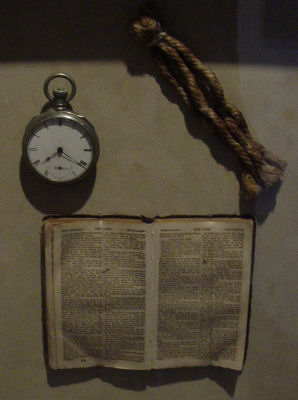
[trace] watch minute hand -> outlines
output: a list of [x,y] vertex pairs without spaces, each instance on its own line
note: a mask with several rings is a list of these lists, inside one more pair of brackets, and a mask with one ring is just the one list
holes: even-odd
[[86,167],[76,160],[74,159],[63,151],[62,153],[62,157],[69,160],[85,169],[86,169]]

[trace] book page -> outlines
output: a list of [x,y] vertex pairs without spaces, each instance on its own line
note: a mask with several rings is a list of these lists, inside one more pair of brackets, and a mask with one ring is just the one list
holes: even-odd
[[[60,220],[52,226],[51,240],[47,240],[48,248],[46,263],[48,267],[47,291],[48,327],[50,345],[49,350],[50,364],[52,368],[70,368],[100,365],[119,368],[146,369],[149,364],[148,355],[149,337],[145,327],[153,324],[145,319],[146,299],[146,289],[148,285],[149,268],[146,276],[146,266],[150,258],[149,250],[150,240],[149,226],[138,220],[80,219],[72,219],[73,223]],[[49,230],[50,219],[46,224],[46,230]]]
[[250,284],[250,276],[253,233],[253,221],[236,218],[226,219],[222,218],[204,219],[158,219],[155,224],[156,243],[158,247],[156,256],[159,266],[158,299],[158,314],[155,322],[156,332],[154,368],[213,365],[239,370],[242,368],[245,346]]

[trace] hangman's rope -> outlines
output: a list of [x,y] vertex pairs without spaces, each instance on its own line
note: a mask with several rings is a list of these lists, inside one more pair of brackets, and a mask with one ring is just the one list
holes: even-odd
[[138,37],[144,40],[151,49],[152,53],[163,76],[175,87],[182,99],[188,107],[201,114],[212,124],[216,132],[228,146],[234,150],[240,159],[242,167],[241,181],[242,185],[242,193],[245,198],[254,198],[264,189],[269,187],[282,180],[286,163],[267,151],[264,146],[254,140],[248,129],[245,119],[237,107],[227,102],[225,98],[223,89],[217,77],[207,66],[203,65],[185,45],[162,30],[161,25],[149,5],[146,4],[140,8],[138,18],[131,23],[131,31]]

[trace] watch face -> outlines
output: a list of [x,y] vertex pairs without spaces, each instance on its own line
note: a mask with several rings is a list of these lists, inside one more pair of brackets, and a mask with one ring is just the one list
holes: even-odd
[[78,180],[85,176],[95,165],[98,155],[98,145],[96,135],[92,126],[88,121],[73,113],[65,112],[57,112],[52,115],[44,116],[31,122],[27,128],[23,144],[23,150],[25,158],[34,171],[45,180],[54,183],[70,183]]

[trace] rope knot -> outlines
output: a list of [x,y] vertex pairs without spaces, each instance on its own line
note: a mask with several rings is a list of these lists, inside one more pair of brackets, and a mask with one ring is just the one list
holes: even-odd
[[139,10],[139,16],[132,22],[131,27],[131,32],[141,39],[146,42],[148,47],[151,47],[157,44],[162,40],[163,40],[166,35],[166,33],[162,31],[162,27],[155,14],[152,4],[146,2]]
[[133,33],[138,37],[146,42],[149,47],[153,46],[160,42],[166,35],[166,33],[162,31],[161,24],[157,20],[152,17],[148,16],[141,16],[141,17],[132,22],[131,28]]

